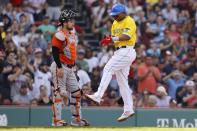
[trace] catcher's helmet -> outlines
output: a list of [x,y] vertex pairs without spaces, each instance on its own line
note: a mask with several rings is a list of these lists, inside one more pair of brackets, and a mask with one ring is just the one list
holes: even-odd
[[69,20],[74,19],[77,15],[78,17],[78,13],[76,11],[70,10],[63,10],[60,15],[59,20],[60,23],[68,22]]
[[117,3],[119,4],[116,4],[112,7],[110,15],[113,16],[115,16],[121,13],[127,13],[126,8],[123,4]]

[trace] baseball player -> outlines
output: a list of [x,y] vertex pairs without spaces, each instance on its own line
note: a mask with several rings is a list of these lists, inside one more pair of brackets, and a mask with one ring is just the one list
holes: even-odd
[[76,38],[72,31],[74,26],[74,17],[76,16],[76,12],[75,12],[71,10],[65,10],[61,12],[61,14],[59,20],[61,27],[54,35],[52,39],[52,53],[54,60],[54,61],[51,65],[51,69],[53,80],[54,85],[53,94],[53,103],[52,107],[53,115],[53,125],[56,126],[61,126],[66,125],[68,124],[61,119],[61,115],[63,100],[64,100],[68,97],[69,97],[70,105],[70,109],[72,114],[72,118],[71,125],[74,126],[89,126],[88,122],[84,119],[82,119],[81,110],[81,91],[78,85],[78,82],[75,75],[74,70],[73,68],[75,64],[76,54],[76,50],[77,46],[76,42]]
[[123,99],[124,103],[124,111],[122,115],[116,120],[120,122],[121,122],[134,115],[133,105],[132,92],[128,84],[128,77],[130,66],[135,59],[136,57],[136,52],[134,48],[134,47],[136,40],[136,25],[133,19],[129,16],[127,16],[126,7],[123,5],[118,3],[113,6],[110,14],[114,19],[111,30],[111,35],[113,36],[108,36],[101,40],[101,45],[108,45],[108,44],[113,42],[116,49],[113,56],[110,59],[107,63],[104,68],[103,74],[98,90],[92,95],[87,95],[86,93],[86,97],[95,102],[98,104],[100,104],[102,96],[103,96],[105,91],[108,86],[113,74],[115,74],[119,85],[120,91],[120,93]]

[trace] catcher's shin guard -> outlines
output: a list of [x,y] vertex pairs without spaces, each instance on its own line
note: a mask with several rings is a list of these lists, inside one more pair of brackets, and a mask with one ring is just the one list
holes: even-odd
[[61,117],[62,107],[63,106],[62,103],[63,105],[61,97],[60,100],[59,98],[58,100],[57,98],[53,100],[52,110],[53,114],[53,124],[51,125],[56,126],[64,126],[66,123],[62,121]]
[[70,100],[70,109],[72,114],[72,118],[74,118],[76,122],[80,122],[82,117],[81,114],[81,93],[80,88],[79,90],[72,92],[71,91]]

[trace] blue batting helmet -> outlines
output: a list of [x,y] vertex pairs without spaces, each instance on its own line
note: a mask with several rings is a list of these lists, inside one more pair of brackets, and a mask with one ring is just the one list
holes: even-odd
[[126,8],[123,4],[117,3],[119,4],[116,4],[112,7],[110,15],[113,16],[117,15],[121,13],[126,13],[127,11],[126,12]]

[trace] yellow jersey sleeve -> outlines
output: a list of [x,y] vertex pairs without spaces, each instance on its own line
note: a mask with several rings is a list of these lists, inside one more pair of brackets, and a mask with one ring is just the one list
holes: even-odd
[[136,41],[136,26],[135,22],[130,16],[126,16],[126,18],[124,20],[120,21],[114,21],[112,25],[111,32],[112,36],[121,36],[123,34],[127,35],[131,38],[129,40],[125,41],[116,41],[114,42],[115,46],[116,47],[128,45],[130,46],[134,46]]
[[121,33],[129,36],[130,36],[130,38],[135,35],[136,29],[136,25],[134,20],[132,19],[127,19],[125,22],[124,26],[123,27],[123,33]]

